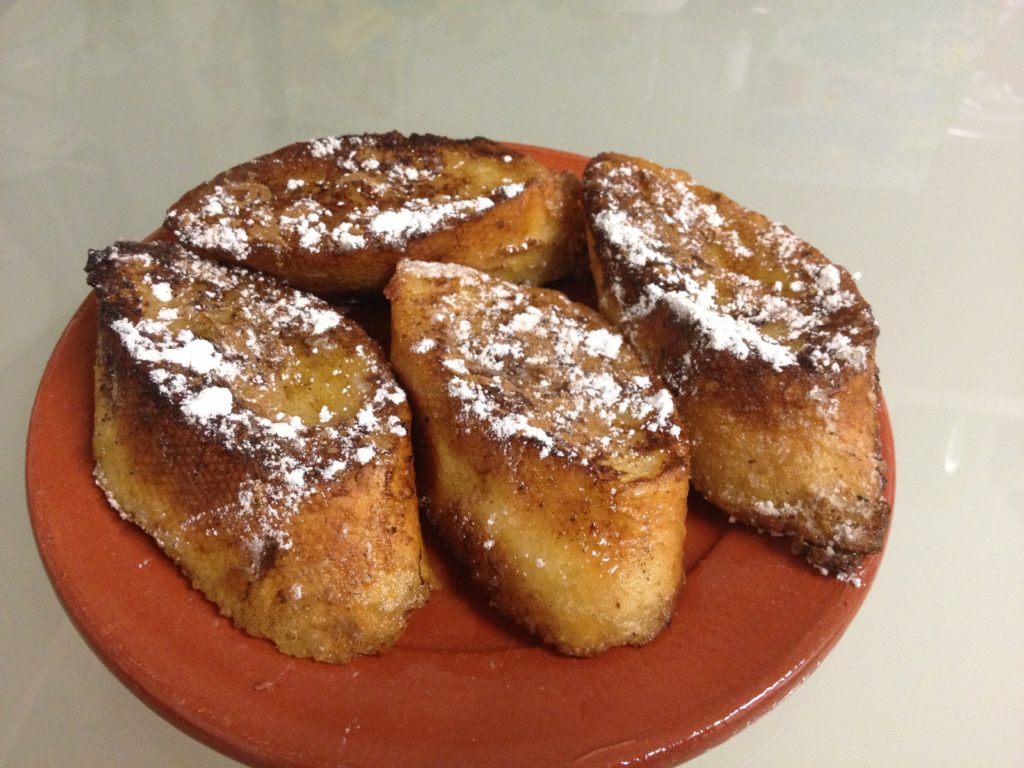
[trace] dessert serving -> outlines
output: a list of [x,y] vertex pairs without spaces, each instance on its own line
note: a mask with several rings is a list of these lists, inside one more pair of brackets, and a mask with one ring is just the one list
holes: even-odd
[[403,260],[384,294],[391,300],[392,328],[391,361],[413,404],[420,486],[429,520],[496,607],[566,654],[590,656],[622,644],[640,645],[652,639],[668,622],[684,579],[683,556],[688,479],[687,444],[670,394],[599,314],[554,290],[516,285],[465,266]]
[[[26,472],[28,507],[41,560],[71,620],[102,661],[140,698],[181,729],[247,765],[432,765],[442,744],[444,759],[468,765],[675,764],[718,744],[784,699],[834,647],[866,597],[882,558],[864,555],[860,571],[829,569],[844,579],[827,578],[790,553],[787,537],[764,536],[707,502],[680,474],[697,447],[676,377],[662,374],[639,352],[641,327],[602,320],[586,260],[542,292],[441,260],[384,263],[393,304],[377,289],[318,300],[255,268],[250,259],[228,265],[180,242],[173,231],[159,228],[145,243],[118,243],[88,260],[93,291],[70,320],[41,379],[28,429]],[[589,158],[556,150],[511,145],[552,170],[582,178]],[[895,484],[892,435],[883,400],[880,430],[889,505]],[[348,136],[310,141],[311,146],[346,145]],[[751,408],[776,409],[779,402],[766,397]]]
[[[689,485],[729,517],[784,536],[822,572],[856,584],[864,556],[880,550],[888,523],[879,432],[880,395],[873,353],[877,328],[850,275],[786,229],[693,182],[687,174],[624,155],[593,157],[581,180],[495,142],[388,133],[330,137],[294,144],[226,171],[182,196],[151,243],[121,243],[90,253],[87,270],[99,304],[93,445],[96,480],[116,510],[151,535],[194,585],[242,630],[270,640],[286,654],[337,663],[390,650],[437,583],[421,536],[421,518],[490,604],[564,655],[593,656],[617,646],[647,644],[668,625],[683,590]],[[369,320],[375,341],[354,317]]]
[[824,572],[855,581],[864,555],[880,551],[889,519],[879,432],[880,393],[875,358],[876,324],[851,275],[787,229],[694,182],[688,174],[633,157],[609,153],[591,159],[583,176],[594,274],[600,306],[674,389],[692,446],[693,487],[725,513],[765,531],[790,536],[796,549]]
[[561,278],[584,256],[585,243],[578,177],[549,170],[533,158],[486,139],[455,140],[429,135],[405,136],[393,133],[329,137],[295,144],[227,170],[182,196],[168,211],[164,226],[185,245],[203,256],[241,264],[282,277],[294,286],[323,294],[381,290],[401,257],[464,263],[512,280],[537,284]]
[[284,653],[337,663],[390,648],[403,630],[408,613],[426,602],[432,581],[421,538],[411,447],[409,406],[379,349],[358,326],[318,299],[288,288],[271,277],[206,261],[176,245],[121,243],[89,255],[87,272],[99,302],[93,447],[97,480],[116,509],[151,535],[197,587],[244,631],[272,640]]

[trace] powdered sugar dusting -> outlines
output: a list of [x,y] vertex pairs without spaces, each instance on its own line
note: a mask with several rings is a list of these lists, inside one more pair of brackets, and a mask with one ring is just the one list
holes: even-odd
[[314,157],[319,158],[324,158],[332,155],[341,150],[344,144],[341,138],[337,137],[325,137],[325,138],[314,140],[310,142],[309,147],[310,154]]
[[190,393],[186,396],[182,404],[182,410],[185,415],[204,424],[210,419],[215,417],[226,416],[232,412],[234,403],[230,389],[222,386],[209,386],[194,394]]
[[606,357],[612,359],[616,359],[622,344],[622,336],[602,327],[586,334],[583,341],[584,350],[587,354]]
[[331,211],[310,198],[303,198],[297,202],[290,213],[278,216],[278,224],[281,230],[286,233],[292,233],[298,237],[298,244],[302,249],[315,252],[320,250],[323,239],[329,235],[328,222],[332,216]]
[[[625,159],[591,178],[599,202],[591,216],[591,227],[610,247],[612,268],[606,271],[610,290],[621,299],[626,325],[664,306],[698,332],[704,347],[746,360],[762,360],[777,372],[797,364],[836,374],[845,368],[862,371],[869,358],[868,338],[856,339],[835,330],[851,324],[844,312],[857,311],[853,325],[875,328],[868,308],[860,301],[845,274],[780,224],[768,224],[755,229],[741,227],[721,205],[719,199],[680,174],[674,179],[661,178]],[[638,295],[626,296],[624,287],[616,280],[617,270],[633,275],[629,282],[643,286]],[[684,382],[690,375],[683,364],[677,377]],[[750,257],[756,252],[758,265]]]
[[[248,271],[200,260],[180,248],[164,245],[121,244],[90,255],[90,279],[102,300],[116,275],[140,271],[160,278],[152,285],[166,285],[171,314],[138,319],[119,313],[121,304],[114,302],[105,315],[112,340],[147,374],[160,396],[208,441],[258,461],[260,469],[239,487],[236,499],[224,509],[208,510],[211,519],[230,513],[251,531],[254,559],[270,540],[283,549],[289,546],[286,523],[306,498],[349,469],[365,465],[390,452],[398,439],[407,437],[409,424],[404,395],[378,351],[360,330],[325,302]],[[313,352],[325,363],[318,372],[308,372],[299,356]],[[200,328],[210,329],[210,316],[230,316],[229,324],[198,335]],[[279,392],[276,408],[265,407],[268,392]],[[189,524],[204,526],[203,514]],[[361,404],[357,409],[345,405],[353,399]],[[285,395],[293,386],[298,395]]]
[[[490,185],[451,174],[441,188],[431,186],[444,171],[442,160],[425,143],[411,153],[393,147],[394,136],[369,134],[319,138],[281,151],[301,154],[302,173],[294,172],[282,181],[270,178],[253,181],[251,172],[228,172],[185,209],[168,211],[168,223],[181,242],[192,247],[221,253],[236,261],[246,260],[257,245],[279,252],[291,250],[336,254],[374,246],[401,250],[412,240],[483,214],[499,203],[523,194],[527,184],[501,176]],[[506,160],[494,157],[495,168],[506,174]]]
[[494,203],[490,198],[482,196],[467,200],[456,200],[445,198],[439,200],[415,199],[405,202],[400,208],[376,212],[369,221],[366,228],[370,233],[377,235],[388,245],[403,247],[410,239],[428,234],[444,224],[455,220],[464,219],[469,215],[483,212],[493,207]]
[[714,283],[707,283],[704,288],[692,291],[680,290],[662,292],[653,284],[647,287],[649,296],[657,295],[682,318],[699,326],[704,332],[707,345],[716,351],[726,351],[740,359],[746,359],[753,354],[768,362],[776,371],[797,362],[796,354],[787,347],[761,332],[756,325],[747,318],[739,317],[722,312],[715,298]]
[[154,297],[159,301],[165,303],[171,301],[173,294],[170,285],[165,282],[159,282],[151,285],[151,289]]
[[247,259],[250,253],[248,232],[241,224],[241,203],[233,192],[221,186],[215,186],[211,192],[202,199],[199,212],[185,211],[181,214],[175,234],[181,241],[193,247],[226,252],[236,260],[242,261]]
[[412,354],[430,354],[449,396],[457,403],[461,420],[487,430],[499,442],[520,440],[535,445],[541,458],[554,455],[583,462],[613,463],[653,433],[677,438],[682,434],[671,395],[648,376],[629,373],[641,365],[631,348],[594,313],[553,292],[543,292],[544,304],[538,304],[540,294],[459,265],[404,261],[399,266],[399,276],[410,274],[417,278],[453,281],[433,302],[428,337],[408,340]]
[[172,333],[166,322],[143,319],[135,323],[125,318],[118,318],[111,323],[112,329],[119,334],[122,342],[135,359],[151,363],[170,363],[201,375],[215,372],[218,377],[225,380],[232,380],[238,373],[238,366],[227,360],[208,339],[196,338],[189,329],[182,329]]

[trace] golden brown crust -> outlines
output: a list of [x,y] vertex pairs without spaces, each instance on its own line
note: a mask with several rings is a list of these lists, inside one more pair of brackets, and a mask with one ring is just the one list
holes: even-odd
[[329,137],[293,144],[228,170],[185,194],[168,212],[164,226],[189,248],[207,257],[241,264],[282,277],[295,286],[322,294],[380,290],[387,281],[400,257],[464,263],[514,281],[538,284],[558,279],[568,273],[585,252],[580,184],[572,174],[551,172],[532,158],[484,138],[455,140],[429,135],[404,135],[393,133]]
[[882,492],[884,471],[878,433],[880,399],[874,355],[877,327],[851,276],[785,228],[696,183],[686,173],[627,156],[606,153],[591,160],[583,177],[592,265],[601,307],[675,389],[693,446],[692,473],[694,487],[728,514],[764,530],[788,535],[817,567],[853,579],[862,555],[880,550],[889,518]]
[[682,582],[688,459],[686,443],[669,394],[595,312],[551,290],[518,287],[464,267],[403,261],[385,292],[392,302],[392,363],[413,400],[422,492],[428,500],[428,515],[448,547],[466,564],[495,606],[565,653],[590,656],[616,645],[646,643],[666,625]]
[[118,510],[152,536],[201,591],[248,633],[272,640],[285,653],[333,662],[388,650],[403,630],[407,613],[426,602],[432,580],[421,542],[412,462],[409,407],[377,349],[362,331],[326,305],[252,273],[204,262],[174,246],[123,243],[90,255],[88,272],[100,302],[96,374],[94,450],[98,481]]

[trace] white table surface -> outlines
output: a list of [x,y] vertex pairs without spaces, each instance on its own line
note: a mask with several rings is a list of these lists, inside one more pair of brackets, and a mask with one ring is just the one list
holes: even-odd
[[782,704],[735,737],[692,762],[698,766],[1024,766],[1024,473],[1024,5],[1019,1],[918,3],[639,0],[587,2],[315,2],[102,4],[16,1],[0,4],[0,358],[3,518],[0,534],[0,763],[4,766],[222,766],[235,764],[164,722],[117,681],[79,638],[52,591],[33,542],[24,495],[24,442],[33,394],[57,336],[87,293],[83,271],[86,249],[150,233],[178,194],[228,166],[302,138],[388,129],[504,139],[591,154],[614,149],[687,169],[702,181],[788,225],[854,272],[882,327],[878,360],[895,431],[898,481],[894,523],[884,564],[862,610],[826,662]]

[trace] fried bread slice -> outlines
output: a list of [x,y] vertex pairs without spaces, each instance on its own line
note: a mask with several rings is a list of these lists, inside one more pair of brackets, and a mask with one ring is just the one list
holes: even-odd
[[549,289],[519,286],[460,265],[402,261],[386,290],[392,309],[392,363],[413,404],[417,459],[427,514],[445,544],[465,564],[494,606],[567,655],[590,656],[617,645],[647,643],[667,624],[684,578],[683,554],[688,476],[688,449],[670,394],[597,312]]
[[883,495],[884,469],[879,436],[880,394],[875,359],[877,326],[851,275],[784,227],[693,181],[688,174],[629,156],[607,153],[591,159],[583,178],[593,270],[601,308],[674,388],[692,445],[692,485],[729,515],[764,530],[793,537],[794,547],[822,570],[853,580],[864,555],[881,549],[890,513]]
[[238,263],[282,277],[294,286],[324,295],[379,290],[385,285],[400,257],[464,263],[518,282],[540,284],[561,278],[586,257],[580,182],[573,174],[552,172],[528,156],[483,138],[456,140],[436,136],[392,133],[327,137],[291,145],[228,170],[188,192],[169,209],[164,224],[184,245],[207,257]]
[[197,588],[247,633],[272,640],[286,654],[336,663],[388,650],[402,632],[408,613],[426,602],[433,581],[421,540],[411,449],[409,405],[380,351],[360,328],[315,297],[295,291],[270,277],[200,259],[175,245],[120,243],[90,254],[86,270],[99,302],[93,446],[97,481],[120,514],[150,534]]

